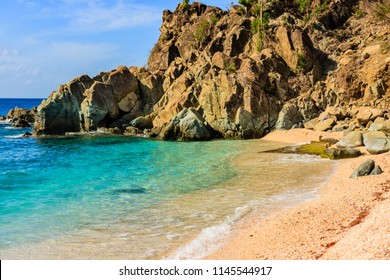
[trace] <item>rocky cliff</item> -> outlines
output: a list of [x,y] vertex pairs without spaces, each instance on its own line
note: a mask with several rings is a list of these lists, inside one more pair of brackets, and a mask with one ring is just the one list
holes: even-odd
[[[116,133],[142,134],[167,140],[205,140],[219,137],[230,138],[257,138],[274,129],[288,129],[302,126],[320,130],[351,130],[369,128],[375,120],[379,122],[388,118],[390,95],[390,21],[387,13],[378,9],[378,2],[352,0],[264,1],[262,6],[255,1],[246,7],[234,6],[228,11],[196,2],[189,5],[179,4],[175,12],[164,10],[160,36],[150,55],[147,68],[128,67],[122,66],[108,73],[102,73],[95,77],[81,76],[58,88],[38,108],[35,124],[35,133],[39,135],[62,134],[69,132],[85,132],[105,128]],[[389,0],[383,0],[383,6],[390,7]]]

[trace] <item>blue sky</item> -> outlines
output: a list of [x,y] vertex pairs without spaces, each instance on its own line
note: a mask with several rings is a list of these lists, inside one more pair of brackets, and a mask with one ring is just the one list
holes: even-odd
[[[83,74],[87,74],[92,77],[103,71],[109,71],[120,65],[133,66],[142,66],[146,64],[148,55],[153,46],[157,41],[161,22],[162,12],[165,8],[173,11],[181,0],[146,1],[134,0],[8,0],[0,2],[0,98],[19,98],[34,97],[45,98],[61,84]],[[220,7],[226,9],[233,0],[204,0],[203,3]]]

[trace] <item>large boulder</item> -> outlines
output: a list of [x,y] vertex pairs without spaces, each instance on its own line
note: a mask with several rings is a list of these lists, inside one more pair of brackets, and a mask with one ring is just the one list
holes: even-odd
[[291,100],[285,103],[282,109],[279,113],[277,121],[275,127],[277,129],[290,129],[294,127],[301,126],[304,122],[308,128],[313,128],[319,122],[317,122],[311,126],[307,121],[313,120],[318,114],[318,110],[315,104],[313,99],[309,96],[303,96]]
[[133,127],[140,129],[140,130],[149,129],[153,128],[153,123],[151,117],[146,117],[140,116],[131,121],[130,124]]
[[353,132],[351,132],[346,135],[336,144],[338,147],[345,148],[351,148],[358,147],[363,145],[363,136],[361,132],[355,131]]
[[73,94],[68,91],[55,91],[50,95],[48,99],[43,101],[38,107],[34,125],[34,130],[37,135],[51,135],[53,134],[58,135],[64,134],[67,132],[78,132],[81,130],[80,123],[79,104],[77,98]]
[[386,135],[390,136],[390,120],[386,120],[380,121],[375,120],[375,121],[370,127],[368,130],[371,131],[381,131],[385,133],[386,133]]
[[213,133],[209,126],[205,122],[204,118],[193,108],[184,108],[181,112],[171,119],[171,121],[164,126],[158,135],[158,138],[165,140],[194,141],[210,140],[214,137]]
[[290,129],[295,125],[299,124],[303,121],[303,117],[299,110],[298,106],[294,103],[285,103],[281,111],[279,113],[275,128],[280,130],[281,129]]
[[[119,66],[118,68],[111,72],[107,75],[103,76],[103,81],[104,83],[112,85],[113,89],[113,93],[117,102],[119,103],[129,95],[138,97],[138,82],[136,78],[130,71],[127,67],[123,66]],[[123,112],[127,112],[127,110]]]
[[390,139],[384,132],[378,131],[368,131],[370,132],[366,132],[363,136],[363,141],[364,145],[369,153],[374,154],[378,154],[390,151]]

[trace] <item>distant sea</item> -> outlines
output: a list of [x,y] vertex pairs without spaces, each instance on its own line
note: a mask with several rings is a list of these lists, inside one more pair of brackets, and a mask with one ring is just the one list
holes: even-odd
[[32,108],[37,106],[41,103],[43,99],[41,98],[22,98],[18,99],[14,98],[0,98],[0,116],[6,115],[10,109],[12,109],[16,107],[23,108],[32,109]]
[[[280,144],[258,141],[218,141],[185,143],[156,141],[142,138],[94,134],[44,138],[22,138],[23,133],[32,129],[15,129],[8,122],[0,122],[0,259],[126,259],[199,258],[204,256],[224,240],[233,223],[256,207],[263,209],[265,214],[313,196],[313,191],[329,172],[330,162],[307,156],[270,154],[266,153],[253,165],[237,167],[234,162],[242,153],[254,154],[275,147]],[[4,115],[14,107],[32,108],[40,103],[42,99],[0,99],[0,115]]]

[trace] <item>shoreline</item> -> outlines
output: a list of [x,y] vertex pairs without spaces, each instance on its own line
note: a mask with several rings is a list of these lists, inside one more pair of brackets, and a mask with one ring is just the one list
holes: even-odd
[[[390,259],[390,222],[387,217],[390,210],[390,156],[386,153],[378,155],[364,155],[357,158],[339,160],[332,175],[317,190],[318,197],[286,210],[279,211],[266,218],[261,218],[259,211],[255,210],[236,223],[221,248],[205,258],[209,260],[251,260],[258,259],[291,260],[339,259],[354,260]],[[284,131],[274,131],[262,139],[293,144],[318,140],[320,136],[324,138],[340,138],[343,133],[333,133],[319,132],[303,129]],[[354,179],[349,178],[355,169],[367,159],[372,159],[381,166],[384,172],[380,175],[367,176]]]

